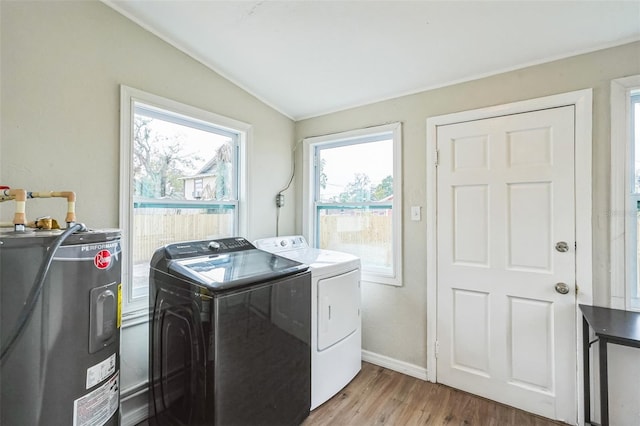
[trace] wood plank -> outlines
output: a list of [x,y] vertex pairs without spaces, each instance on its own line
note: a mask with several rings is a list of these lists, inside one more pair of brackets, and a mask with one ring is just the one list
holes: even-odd
[[439,384],[431,383],[365,362],[363,362],[361,371],[353,381],[331,399],[313,411],[301,426],[378,425],[398,425],[407,426],[427,425],[532,426],[550,426],[563,424],[458,390]]

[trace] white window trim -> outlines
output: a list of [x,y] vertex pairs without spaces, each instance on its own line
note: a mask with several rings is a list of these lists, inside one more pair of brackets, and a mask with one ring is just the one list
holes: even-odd
[[313,164],[314,148],[319,145],[326,144],[340,140],[354,139],[375,134],[391,132],[394,143],[393,180],[394,197],[393,202],[393,221],[392,225],[393,235],[393,268],[394,272],[392,276],[362,272],[362,281],[398,286],[402,286],[402,216],[402,171],[401,167],[402,139],[402,127],[400,122],[320,136],[305,138],[303,142],[303,209],[302,214],[303,234],[312,246],[316,246],[315,236],[316,218],[314,206],[314,180],[313,176],[314,170]]
[[631,126],[630,95],[632,91],[640,89],[640,75],[611,80],[611,136],[610,140],[611,150],[611,208],[609,213],[610,221],[610,304],[612,308],[630,310],[640,310],[640,300],[633,297],[631,286],[636,284],[636,266],[634,239],[626,237],[629,232],[636,232],[636,207],[631,205],[630,196],[631,192],[629,176],[631,172],[630,165],[631,145],[632,141]]
[[222,128],[235,132],[240,132],[239,139],[238,208],[238,222],[235,227],[237,235],[248,235],[248,215],[247,190],[248,170],[247,147],[251,141],[252,129],[251,125],[204,110],[130,87],[121,84],[120,98],[120,190],[119,225],[122,231],[122,246],[123,250],[122,269],[122,282],[124,290],[123,305],[123,321],[133,321],[137,318],[148,315],[149,304],[147,300],[133,300],[131,294],[131,287],[132,267],[129,254],[132,250],[132,242],[129,236],[129,230],[133,220],[133,193],[131,184],[133,145],[133,130],[131,124],[133,120],[134,103],[137,102],[164,109],[197,119],[212,123]]

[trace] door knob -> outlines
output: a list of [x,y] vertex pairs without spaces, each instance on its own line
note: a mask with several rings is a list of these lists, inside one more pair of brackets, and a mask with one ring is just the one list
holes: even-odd
[[567,243],[563,241],[561,241],[556,243],[555,248],[558,252],[567,252],[569,249],[569,247]]
[[560,282],[561,283],[556,283],[555,288],[556,291],[561,294],[568,294],[570,290],[569,286],[567,284]]

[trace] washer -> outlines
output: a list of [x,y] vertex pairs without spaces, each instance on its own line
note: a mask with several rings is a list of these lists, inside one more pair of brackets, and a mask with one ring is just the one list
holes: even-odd
[[303,236],[286,236],[261,239],[253,242],[258,248],[310,266],[312,283],[311,308],[311,406],[312,410],[328,400],[337,393],[352,380],[361,368],[360,259],[352,254],[310,247]]
[[149,424],[157,426],[212,426],[225,425],[298,426],[310,414],[311,372],[310,338],[311,330],[311,276],[308,266],[256,248],[243,238],[228,238],[211,241],[193,241],[170,244],[156,250],[150,264],[150,307],[152,314],[149,331],[150,353]]

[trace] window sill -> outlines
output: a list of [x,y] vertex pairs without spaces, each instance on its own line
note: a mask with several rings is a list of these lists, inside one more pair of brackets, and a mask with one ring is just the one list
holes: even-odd
[[361,272],[361,281],[374,284],[379,284],[391,286],[396,287],[402,287],[403,285],[401,280],[397,278],[378,276],[380,275],[369,274],[365,272]]

